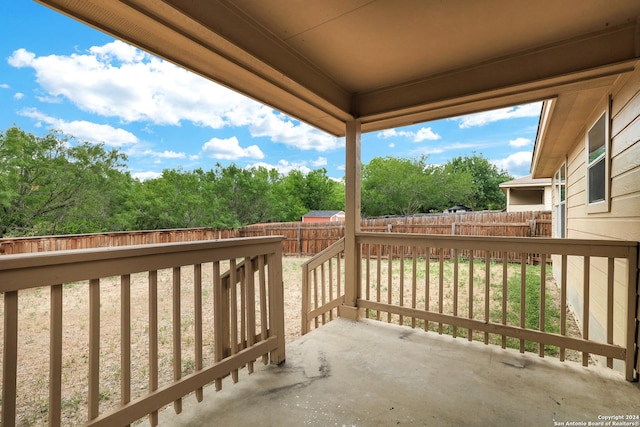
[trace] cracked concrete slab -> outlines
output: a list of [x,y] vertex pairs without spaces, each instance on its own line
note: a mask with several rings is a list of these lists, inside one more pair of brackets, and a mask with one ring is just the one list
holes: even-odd
[[626,382],[622,374],[604,368],[592,367],[586,368],[571,362],[562,363],[552,358],[541,358],[535,355],[450,337],[369,320],[355,322],[337,319],[287,345],[287,361],[281,366],[263,366],[250,376],[245,371],[237,385],[225,378],[222,391],[216,392],[212,386],[205,389],[205,400],[198,404],[192,395],[184,399],[184,412],[176,416],[170,407],[160,414],[160,424],[168,426],[300,426],[372,426],[393,425],[482,426],[495,425],[557,426],[563,423],[599,422],[601,417],[615,414],[630,415],[640,414],[640,389],[637,383]]

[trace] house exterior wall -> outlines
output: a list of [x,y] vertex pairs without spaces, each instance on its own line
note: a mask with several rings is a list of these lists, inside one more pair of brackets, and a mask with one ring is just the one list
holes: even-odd
[[[640,71],[636,70],[629,77],[613,86],[610,94],[600,100],[589,117],[584,117],[584,127],[582,133],[576,136],[572,149],[567,153],[566,234],[567,238],[640,240]],[[610,110],[609,175],[609,189],[604,212],[596,212],[587,204],[587,161],[586,138],[591,126],[606,110]],[[592,258],[590,272],[592,286],[590,296],[589,336],[601,339],[606,338],[607,259]],[[616,316],[614,320],[614,344],[624,345],[627,285],[627,263],[617,261],[615,265],[614,300]],[[583,260],[568,258],[568,301],[577,315],[577,319],[582,319],[583,295],[582,281],[583,273]],[[560,259],[554,259],[554,276],[559,279]]]
[[531,190],[527,189],[510,188],[508,191],[508,195],[507,212],[516,212],[550,210],[552,209],[552,189],[551,186],[540,189]]
[[341,212],[331,216],[323,217],[303,216],[302,218],[302,222],[311,223],[311,222],[315,223],[320,222],[329,222],[344,221],[345,219],[345,214]]
[[327,217],[303,217],[302,220],[302,222],[308,223],[325,222],[329,222],[331,218]]

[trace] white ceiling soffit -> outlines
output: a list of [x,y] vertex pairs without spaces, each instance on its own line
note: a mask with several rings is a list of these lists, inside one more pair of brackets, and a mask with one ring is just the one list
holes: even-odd
[[640,53],[637,18],[640,14],[640,1],[623,0],[485,0],[481,2],[425,0],[208,0],[37,0],[42,3],[98,29],[242,93],[334,135],[344,135],[346,121],[359,117],[365,132],[529,102],[609,84],[613,78],[632,69]]

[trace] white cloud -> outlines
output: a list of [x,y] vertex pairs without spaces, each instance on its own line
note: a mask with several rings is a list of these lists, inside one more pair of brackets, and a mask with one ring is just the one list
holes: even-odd
[[425,155],[438,154],[442,153],[446,151],[444,147],[432,147],[424,146],[426,147],[421,147],[417,149],[410,152],[411,155]]
[[24,98],[24,94],[20,92],[18,92],[13,95],[13,99],[20,100]]
[[60,104],[63,102],[63,98],[59,97],[49,96],[36,96],[36,99],[41,102],[51,104]]
[[382,131],[377,134],[378,138],[382,138],[386,139],[394,137],[401,137],[409,139],[415,142],[421,142],[425,140],[438,140],[442,137],[436,133],[429,127],[423,127],[416,132],[412,131],[392,129],[387,129]]
[[404,137],[408,137],[408,132],[404,131],[398,131],[395,129],[386,129],[382,131],[381,131],[377,134],[378,138],[384,138],[384,139],[401,136]]
[[540,113],[542,104],[539,102],[520,106],[504,108],[485,112],[477,113],[460,117],[453,119],[459,122],[459,128],[467,128],[477,126],[483,126],[490,123],[502,120],[527,117],[537,117]]
[[310,126],[292,119],[239,94],[119,41],[115,41],[101,46],[94,46],[85,52],[66,55],[39,56],[24,49],[15,50],[7,61],[14,67],[31,67],[35,72],[37,82],[47,94],[46,99],[66,99],[83,111],[107,117],[115,117],[125,122],[148,122],[153,124],[179,126],[183,120],[200,126],[218,129],[228,126],[248,126],[252,137],[269,137],[274,142],[304,150],[328,151],[344,147],[344,139],[325,134]]
[[521,170],[525,167],[529,167],[531,163],[532,159],[532,152],[528,151],[522,151],[510,155],[503,159],[496,160],[490,161],[500,169],[506,170],[513,174],[517,175],[519,174],[512,171]]
[[297,124],[290,118],[282,114],[278,114],[263,106],[256,115],[248,115],[245,119],[250,120],[249,125],[250,134],[254,137],[269,137],[271,141],[280,143],[303,150],[314,150],[322,152],[338,149],[345,145],[344,138],[337,138],[319,131],[304,123]]
[[8,59],[8,63],[12,66],[17,68],[30,66],[35,58],[35,54],[32,53],[23,48],[22,48],[13,52],[13,53]]
[[71,135],[78,139],[92,143],[103,143],[108,146],[119,147],[130,144],[134,144],[138,142],[137,137],[132,133],[120,128],[115,128],[109,125],[99,124],[86,121],[73,121],[69,122],[43,114],[35,109],[25,109],[18,112],[19,115],[32,118],[39,121],[47,124],[47,127],[59,130],[68,135]]
[[460,150],[466,150],[483,148],[486,145],[477,143],[462,143],[459,142],[450,144],[437,146],[424,146],[412,151],[411,154],[414,155],[422,155],[439,154],[443,153],[447,151]]
[[395,146],[395,144],[393,143],[391,143],[387,146],[390,148],[394,148]]
[[1,83],[0,85],[0,89],[9,89],[10,87],[9,85],[5,83]]
[[141,181],[144,181],[158,178],[162,176],[162,173],[150,171],[146,171],[148,172],[137,172],[132,174],[132,177]]
[[292,162],[282,159],[276,165],[263,162],[259,162],[251,164],[246,167],[248,169],[260,167],[263,167],[267,169],[275,169],[281,174],[286,175],[293,170],[300,170],[304,175],[312,171],[312,170],[309,166],[316,168],[327,165],[327,159],[324,157],[319,157],[315,160],[307,161]]
[[531,145],[532,141],[527,138],[519,137],[517,138],[509,141],[509,145],[512,147],[517,148],[524,147],[530,145]]
[[311,166],[316,167],[326,166],[328,163],[327,158],[325,157],[318,157],[316,160],[310,161]]
[[183,152],[177,152],[169,150],[166,150],[162,152],[158,152],[151,150],[146,150],[141,153],[141,155],[146,156],[150,156],[159,158],[178,159],[182,159],[186,158],[186,154]]
[[307,165],[306,167],[306,162],[290,162],[286,160],[280,160],[277,165],[270,164],[263,162],[258,162],[247,166],[246,169],[249,169],[263,167],[267,169],[274,169],[278,171],[281,175],[286,175],[293,170],[300,170],[304,175],[312,171]]
[[253,145],[246,148],[241,148],[237,138],[235,136],[225,139],[213,138],[204,144],[201,151],[207,156],[212,158],[224,160],[236,160],[240,158],[246,157],[258,159],[264,159],[264,154],[257,145]]
[[416,133],[414,138],[414,142],[420,142],[424,140],[437,140],[441,139],[441,136],[432,131],[433,130],[430,127],[426,128],[422,128]]

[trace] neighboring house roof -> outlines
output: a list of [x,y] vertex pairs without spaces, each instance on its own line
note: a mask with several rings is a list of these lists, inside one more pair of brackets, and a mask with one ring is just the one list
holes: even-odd
[[306,213],[308,214],[303,215],[303,217],[309,217],[322,218],[331,217],[338,214],[343,213],[344,215],[344,211],[338,210],[316,210]]
[[520,178],[504,182],[499,185],[503,190],[504,192],[506,188],[518,188],[522,187],[533,188],[541,188],[552,185],[552,180],[549,178],[533,178],[530,176],[526,176]]

